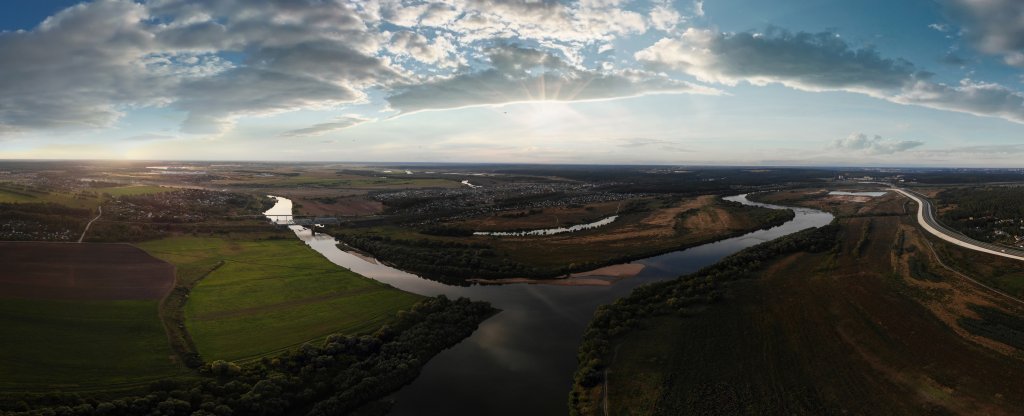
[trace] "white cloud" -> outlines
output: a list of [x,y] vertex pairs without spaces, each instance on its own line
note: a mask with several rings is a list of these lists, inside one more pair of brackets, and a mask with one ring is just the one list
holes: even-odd
[[845,151],[851,151],[875,155],[887,155],[905,151],[923,145],[923,142],[914,140],[905,140],[883,139],[880,135],[870,136],[860,133],[853,133],[846,137],[834,140],[831,144],[830,148]]
[[437,36],[431,41],[421,34],[410,31],[401,31],[392,35],[388,49],[393,53],[410,57],[424,63],[436,65],[443,68],[455,67],[461,62],[453,56],[456,49],[449,39],[441,35]]
[[933,108],[967,113],[982,116],[990,116],[1002,118],[1019,123],[1024,123],[1024,94],[993,83],[983,83],[965,79],[957,85],[950,85],[919,81],[907,86],[894,96],[890,97],[892,101],[904,104],[920,105]]
[[705,16],[704,5],[704,1],[702,0],[695,0],[694,3],[694,14],[697,16],[701,17]]
[[392,108],[401,112],[451,108],[525,101],[566,101],[607,99],[657,93],[680,93],[717,94],[717,90],[671,79],[665,76],[642,71],[623,71],[608,73],[578,69],[552,54],[536,50],[513,46],[492,47],[489,51],[490,69],[463,72],[449,78],[397,88],[395,93],[387,98]]
[[682,17],[679,12],[674,9],[670,4],[660,4],[651,9],[650,16],[651,25],[655,28],[662,31],[672,31],[676,26],[682,22]]

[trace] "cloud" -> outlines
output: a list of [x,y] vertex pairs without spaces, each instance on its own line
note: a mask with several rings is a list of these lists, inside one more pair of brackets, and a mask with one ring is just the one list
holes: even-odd
[[176,136],[165,134],[146,133],[144,134],[135,135],[122,138],[120,141],[131,142],[161,141],[166,140],[178,139],[178,137]]
[[985,53],[1002,55],[1007,64],[1024,67],[1024,2],[1017,0],[942,0],[947,14],[951,19],[960,23],[967,38],[978,48]]
[[388,49],[397,55],[409,56],[423,63],[432,64],[445,68],[457,66],[460,62],[452,56],[456,49],[448,38],[441,36],[436,36],[432,41],[427,39],[424,35],[410,31],[401,31],[392,35]]
[[905,151],[923,145],[922,141],[885,139],[877,135],[870,137],[862,133],[854,133],[844,138],[834,140],[831,144],[829,148],[845,151],[851,151],[875,155],[887,155]]
[[296,137],[319,136],[331,132],[344,129],[368,122],[373,120],[364,117],[353,115],[338,117],[335,121],[316,124],[310,127],[286,131],[280,135],[284,137]]
[[664,76],[642,71],[622,71],[610,73],[578,69],[550,53],[516,46],[502,46],[489,49],[491,68],[477,71],[468,70],[452,77],[431,82],[400,87],[387,100],[392,108],[403,113],[423,110],[455,108],[471,106],[527,101],[570,101],[608,99],[658,93],[680,93],[717,94],[716,90],[685,82],[677,81]]
[[939,60],[939,62],[949,65],[957,66],[961,66],[965,65],[970,61],[960,56],[954,51],[947,51]]
[[953,155],[978,155],[987,156],[1010,155],[1018,155],[1024,153],[1024,144],[1014,144],[1010,145],[987,145],[967,146],[955,147],[937,152],[947,153]]
[[[206,133],[225,131],[238,116],[266,114],[304,108],[320,108],[363,100],[363,89],[406,79],[400,72],[375,55],[380,45],[379,33],[371,31],[356,11],[344,4],[318,1],[265,2],[225,1],[202,3],[174,0],[155,0],[145,3],[122,0],[100,0],[71,7],[52,16],[30,31],[0,32],[0,132],[45,129],[107,128],[133,108],[172,106],[187,113],[183,132]],[[220,56],[231,52],[243,58],[232,61]]]
[[327,108],[360,99],[360,93],[349,88],[308,76],[250,68],[237,68],[209,78],[204,78],[186,83],[181,87],[181,97],[174,106],[188,111],[188,116],[182,124],[182,132],[198,134],[212,134],[224,132],[232,126],[235,117],[250,115],[267,115],[302,108]]
[[656,29],[663,31],[671,31],[683,20],[681,14],[669,4],[661,4],[655,6],[650,12],[649,17],[652,26]]
[[[0,33],[0,131],[100,128],[112,126],[124,113],[140,107],[170,107],[185,113],[182,132],[209,134],[227,131],[239,117],[273,114],[291,110],[335,107],[363,102],[373,89],[396,98],[393,104],[405,108],[434,108],[417,95],[445,87],[437,101],[442,107],[464,103],[496,103],[510,100],[610,98],[651,92],[697,90],[691,85],[635,70],[613,72],[610,62],[591,63],[604,71],[585,69],[584,51],[606,50],[618,37],[645,33],[651,26],[670,31],[683,19],[664,1],[637,4],[615,0],[556,1],[452,0],[443,2],[412,0],[370,0],[358,2],[310,0],[273,1],[95,0],[63,10],[31,30]],[[511,71],[492,48],[511,39],[545,52],[559,68],[526,74]],[[476,82],[486,82],[493,90],[460,100],[455,91]],[[557,87],[536,87],[537,82]]]
[[705,81],[733,85],[743,80],[756,85],[779,83],[803,90],[847,90],[897,88],[912,78],[927,76],[914,70],[913,64],[903,60],[882,58],[872,49],[853,49],[844,41],[832,33],[794,33],[778,29],[771,29],[766,33],[720,33],[715,31],[690,28],[677,38],[663,38],[650,47],[635,53],[636,59],[656,69],[672,69],[685,72]]
[[898,93],[890,98],[894,102],[905,104],[919,105],[934,108],[969,113],[974,115],[999,117],[1020,123],[1024,123],[1024,97],[1021,93],[1007,88],[998,84],[977,82],[965,78],[957,85],[948,85],[939,83],[917,82],[907,86]]
[[772,29],[764,33],[722,33],[711,30],[689,29],[678,37],[661,39],[653,45],[636,53],[635,58],[652,69],[682,71],[703,81],[731,85],[745,82],[755,85],[779,84],[806,91],[843,91],[859,93],[901,104],[915,105],[982,116],[997,117],[1024,124],[1024,94],[997,84],[962,80],[958,86],[930,81],[931,74],[920,70],[906,60],[881,57],[875,50],[869,48],[855,49],[835,34],[827,32],[813,34]]
[[618,147],[629,148],[637,148],[656,147],[662,150],[677,152],[691,152],[693,151],[683,147],[672,141],[660,139],[642,138],[627,138],[623,139],[619,139]]
[[130,2],[98,1],[93,3],[74,6],[47,19],[32,31],[0,32],[0,130],[14,131],[34,129],[83,128],[96,128],[109,126],[120,117],[127,106],[157,105],[166,100],[167,79],[159,71],[151,71],[145,58],[157,50],[149,33],[141,21],[148,17],[145,7]]

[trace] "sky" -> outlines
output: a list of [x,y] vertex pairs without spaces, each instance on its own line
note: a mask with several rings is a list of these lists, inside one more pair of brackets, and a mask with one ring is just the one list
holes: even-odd
[[30,2],[0,2],[0,159],[280,160],[285,161],[567,163],[1004,167],[1024,167],[1024,2],[1017,0],[447,0],[214,0],[89,1],[38,0]]

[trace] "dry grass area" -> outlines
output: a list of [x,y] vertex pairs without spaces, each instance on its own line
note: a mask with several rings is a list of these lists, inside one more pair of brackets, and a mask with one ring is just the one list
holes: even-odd
[[[709,195],[680,201],[670,206],[643,212],[624,215],[612,224],[589,231],[540,237],[476,237],[481,241],[491,245],[508,254],[510,258],[529,264],[550,265],[563,265],[567,262],[600,264],[604,260],[623,257],[631,253],[641,257],[700,244],[754,230],[763,225],[716,203],[717,197]],[[680,215],[691,210],[696,211],[680,219]]]
[[457,227],[481,231],[496,231],[553,228],[569,226],[594,222],[606,217],[617,214],[629,201],[613,201],[591,204],[585,206],[549,208],[534,210],[521,210],[497,212],[489,216],[480,217],[458,222]]
[[[383,203],[368,198],[364,196],[343,196],[339,197],[331,196],[297,196],[291,198],[298,207],[295,210],[297,215],[333,216],[337,217],[377,215],[384,211],[384,207]],[[288,197],[287,192],[282,195]]]
[[863,215],[840,219],[839,250],[817,254],[800,253],[780,258],[761,271],[758,278],[730,284],[725,301],[691,317],[667,316],[656,318],[619,340],[608,376],[608,414],[907,414],[964,414],[1015,415],[1024,413],[1024,362],[1024,350],[1002,338],[966,329],[964,319],[987,320],[977,312],[979,305],[1011,318],[987,326],[1012,336],[1024,312],[1021,304],[981,287],[944,268],[910,216],[889,215],[900,201],[879,197],[865,207],[837,209]]
[[[883,196],[875,197],[856,195],[829,195],[830,190],[846,190],[848,189],[803,188],[797,189],[766,193],[759,193],[751,196],[751,199],[765,203],[794,206],[800,206],[827,211],[839,216],[892,215],[900,215],[913,211],[906,207],[907,199],[893,192],[888,192]],[[854,191],[866,190],[877,191],[881,189],[868,188],[849,190]]]

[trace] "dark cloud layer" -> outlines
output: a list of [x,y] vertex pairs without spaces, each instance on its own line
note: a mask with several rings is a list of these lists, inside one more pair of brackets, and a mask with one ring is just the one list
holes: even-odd
[[678,38],[666,38],[637,54],[637,58],[653,67],[663,69],[679,69],[709,81],[732,83],[741,80],[757,83],[776,82],[812,89],[874,89],[897,88],[913,78],[927,78],[928,74],[916,70],[912,64],[904,60],[883,58],[873,49],[854,49],[834,33],[820,33],[790,32],[779,29],[770,29],[765,33],[724,33],[691,29]]
[[690,29],[677,38],[665,38],[636,54],[638,60],[655,69],[682,71],[705,81],[729,84],[747,82],[757,85],[776,83],[807,91],[848,91],[866,94],[898,103],[1000,118],[1024,124],[1024,95],[1001,85],[965,80],[955,85],[932,82],[930,73],[918,70],[906,60],[883,58],[874,49],[856,49],[836,35],[829,33],[793,33],[777,29],[762,33],[722,33],[710,30]]
[[1024,67],[1024,2],[1017,0],[941,0],[950,18],[963,26],[963,33],[973,44],[986,53],[1002,55],[1008,64]]

